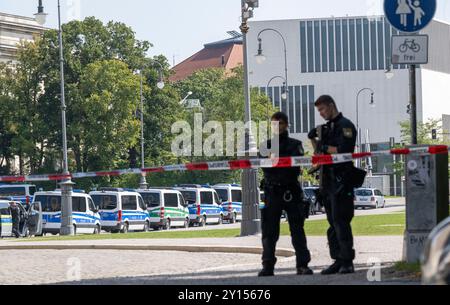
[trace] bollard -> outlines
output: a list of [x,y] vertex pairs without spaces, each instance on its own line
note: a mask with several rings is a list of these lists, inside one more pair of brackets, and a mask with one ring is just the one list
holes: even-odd
[[424,249],[425,243],[429,235],[434,228],[449,215],[449,189],[448,166],[448,154],[422,155],[409,154],[406,157],[405,169],[406,173],[406,230],[404,235],[403,260],[409,263],[415,263],[419,261]]

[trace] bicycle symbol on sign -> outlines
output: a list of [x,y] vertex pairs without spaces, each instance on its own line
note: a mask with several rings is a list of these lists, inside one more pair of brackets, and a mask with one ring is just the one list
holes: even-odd
[[408,49],[410,49],[414,52],[416,53],[420,51],[421,50],[421,46],[419,44],[415,43],[415,40],[413,39],[411,40],[405,39],[404,43],[400,45],[399,50],[399,51],[403,53],[407,52]]

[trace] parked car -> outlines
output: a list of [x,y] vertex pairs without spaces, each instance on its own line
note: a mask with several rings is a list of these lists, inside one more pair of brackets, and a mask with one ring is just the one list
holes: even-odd
[[[0,212],[1,216],[0,231],[0,236],[5,237],[16,235],[16,237],[25,237],[42,234],[42,211],[41,204],[38,202],[30,206],[28,211],[21,202],[13,201],[7,198],[0,198]],[[12,217],[12,209],[18,209],[18,218],[17,220]],[[13,226],[17,226],[17,232],[14,233]],[[18,221],[17,224],[13,222]]]
[[[75,234],[81,233],[90,234],[100,234],[101,230],[100,216],[97,207],[90,196],[82,191],[75,190],[72,194],[72,223]],[[37,192],[34,197],[34,203],[40,202],[42,206],[43,216],[43,234],[50,233],[55,235],[60,233],[61,225],[61,216],[62,194],[60,190],[54,190],[56,191],[42,192]]]
[[174,227],[181,227],[188,228],[190,223],[188,206],[181,193],[177,190],[163,189],[147,189],[145,190],[136,190],[142,197],[149,213],[150,219],[150,227],[156,230],[163,229],[168,230]]
[[207,224],[221,224],[223,221],[223,213],[221,205],[221,201],[216,191],[212,188],[199,185],[183,185],[173,188],[180,191],[188,205],[190,222],[191,226],[195,224],[199,226],[204,226]]
[[230,223],[234,223],[238,221],[242,221],[242,186],[235,184],[219,184],[214,186],[213,186],[220,198],[222,202],[223,219]]
[[33,202],[33,197],[36,191],[36,186],[28,184],[2,184],[0,187],[0,197],[7,197],[11,198],[11,200],[20,202],[24,205],[27,210],[31,202]]
[[372,188],[360,188],[355,190],[355,195],[354,202],[355,208],[374,208],[376,209],[381,208],[385,208],[386,202],[384,196],[380,190]]
[[94,191],[89,193],[93,200],[96,206],[98,206],[101,219],[101,226],[104,231],[115,233],[128,233],[128,231],[142,231],[147,232],[150,227],[150,217],[143,199],[141,195],[134,191],[125,190],[121,188],[102,188],[98,191]]
[[422,269],[422,283],[428,285],[450,285],[450,217],[449,217],[438,225],[431,233],[426,241],[424,251],[421,259]]
[[317,197],[317,193],[319,189],[319,187],[306,187],[302,190],[304,190],[304,194],[306,199],[310,202],[310,215],[314,215],[320,212],[320,213],[324,213],[324,209]]

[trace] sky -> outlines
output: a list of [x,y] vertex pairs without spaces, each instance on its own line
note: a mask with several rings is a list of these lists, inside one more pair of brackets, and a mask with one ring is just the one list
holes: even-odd
[[[204,44],[229,37],[226,32],[232,30],[238,30],[240,23],[240,0],[91,0],[61,0],[62,23],[75,19],[81,20],[88,16],[94,16],[104,22],[112,20],[122,22],[132,27],[138,39],[150,41],[155,46],[147,53],[151,56],[162,54],[166,56],[170,63],[178,63],[202,49]],[[383,15],[382,0],[260,0],[260,7],[255,10],[255,21],[343,16]],[[37,10],[38,0],[0,0],[0,12],[32,17]],[[57,0],[43,0],[46,13],[49,14],[46,27],[57,28]],[[438,11],[435,18],[441,20],[450,22],[450,0],[438,0]]]

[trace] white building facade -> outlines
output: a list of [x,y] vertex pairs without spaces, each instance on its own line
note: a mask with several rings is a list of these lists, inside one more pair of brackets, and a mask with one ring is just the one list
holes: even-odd
[[[250,86],[259,88],[273,100],[274,105],[283,111],[287,111],[287,101],[290,106],[291,133],[304,141],[309,130],[323,122],[314,108],[314,102],[322,93],[333,96],[344,115],[356,123],[357,93],[364,88],[370,88],[375,92],[374,99],[375,107],[370,106],[370,90],[363,91],[359,98],[359,127],[363,130],[369,130],[370,143],[388,143],[391,137],[400,142],[400,122],[408,120],[409,88],[409,73],[406,65],[393,65],[394,78],[388,79],[385,72],[390,68],[391,36],[399,33],[382,17],[354,17],[319,19],[268,21],[251,22],[248,43]],[[442,22],[435,21],[422,32],[430,36],[429,64],[421,66],[417,70],[417,89],[418,117],[419,121],[425,121],[430,118],[442,119],[443,115],[450,114],[450,25]],[[261,34],[263,54],[267,57],[264,63],[258,64],[255,57],[258,51],[258,32],[268,28],[276,29],[284,36],[287,46],[289,98],[286,102],[281,99],[283,91],[283,81],[277,78],[268,89],[266,84],[274,76],[284,76],[284,52],[282,39],[274,31],[266,31]]]

